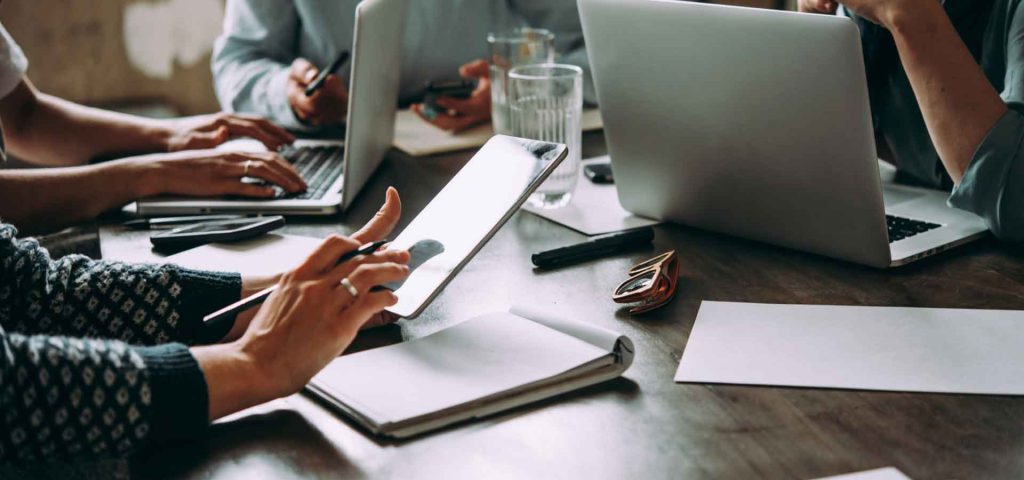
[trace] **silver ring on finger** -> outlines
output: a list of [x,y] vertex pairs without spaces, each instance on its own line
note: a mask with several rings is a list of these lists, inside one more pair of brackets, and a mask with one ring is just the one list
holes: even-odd
[[245,177],[249,176],[250,169],[253,162],[252,160],[247,160],[244,162],[244,166],[243,177]]
[[357,288],[353,285],[347,277],[341,280],[340,283],[348,292],[353,298],[359,298],[359,292]]

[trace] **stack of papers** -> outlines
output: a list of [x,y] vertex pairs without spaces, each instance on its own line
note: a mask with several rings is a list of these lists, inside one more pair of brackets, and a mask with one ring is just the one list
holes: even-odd
[[[581,167],[578,183],[569,204],[564,207],[555,209],[545,209],[534,207],[528,204],[523,207],[524,210],[589,236],[629,230],[657,224],[661,222],[632,214],[624,209],[619,202],[615,184],[595,184],[586,178]],[[609,162],[608,155],[585,160],[582,164]]]
[[[396,117],[394,146],[412,156],[422,156],[470,149],[482,146],[493,136],[494,132],[490,124],[483,124],[458,133],[451,133],[440,129],[426,122],[415,113],[409,110],[400,110]],[[600,113],[597,109],[588,109],[583,111],[581,122],[583,131],[589,131],[603,129],[603,124]]]

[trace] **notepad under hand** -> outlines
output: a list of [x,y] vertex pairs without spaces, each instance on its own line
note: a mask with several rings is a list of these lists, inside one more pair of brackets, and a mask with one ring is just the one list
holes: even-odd
[[375,434],[398,438],[409,437],[471,418],[478,418],[620,376],[632,363],[633,346],[628,338],[591,324],[553,317],[524,309],[514,309],[510,312],[486,314],[422,338],[338,358],[313,378],[306,388]]

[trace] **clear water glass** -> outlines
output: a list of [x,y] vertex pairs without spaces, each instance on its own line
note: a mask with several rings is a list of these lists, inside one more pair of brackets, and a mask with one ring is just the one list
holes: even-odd
[[511,134],[518,137],[567,144],[569,151],[568,156],[562,163],[528,200],[531,205],[541,208],[559,208],[568,204],[579,180],[581,153],[581,121],[583,97],[583,71],[577,66],[548,63],[515,67],[508,73]]
[[490,74],[492,93],[492,120],[494,133],[510,135],[508,104],[508,72],[513,68],[521,65],[551,63],[555,60],[554,34],[545,29],[519,28],[503,33],[492,33],[487,36],[490,52]]

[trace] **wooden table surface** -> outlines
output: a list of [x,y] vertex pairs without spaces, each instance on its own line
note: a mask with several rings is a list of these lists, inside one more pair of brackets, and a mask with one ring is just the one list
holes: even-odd
[[[1021,478],[1024,474],[1024,399],[1016,397],[894,393],[688,384],[674,384],[673,376],[702,300],[786,303],[1024,309],[1024,249],[984,240],[898,270],[880,271],[679,226],[658,227],[654,248],[546,273],[534,273],[528,258],[531,252],[582,240],[584,236],[522,211],[511,220],[419,318],[361,335],[356,350],[425,335],[472,316],[523,301],[627,334],[636,343],[636,361],[621,379],[404,442],[377,441],[303,394],[294,395],[234,415],[215,424],[206,437],[187,443],[150,448],[132,458],[132,472],[139,478],[615,478],[764,478],[807,479],[893,465],[913,478]],[[291,219],[287,232],[318,236],[354,230],[374,213],[388,185],[397,186],[405,203],[403,227],[472,155],[468,152],[414,159],[393,150],[348,213],[325,219]],[[608,296],[632,263],[668,249],[677,249],[681,258],[680,289],[673,303],[653,313],[632,319]],[[105,258],[152,259],[145,235],[106,225],[100,233]],[[584,136],[584,157],[605,153],[602,135],[598,133]]]

